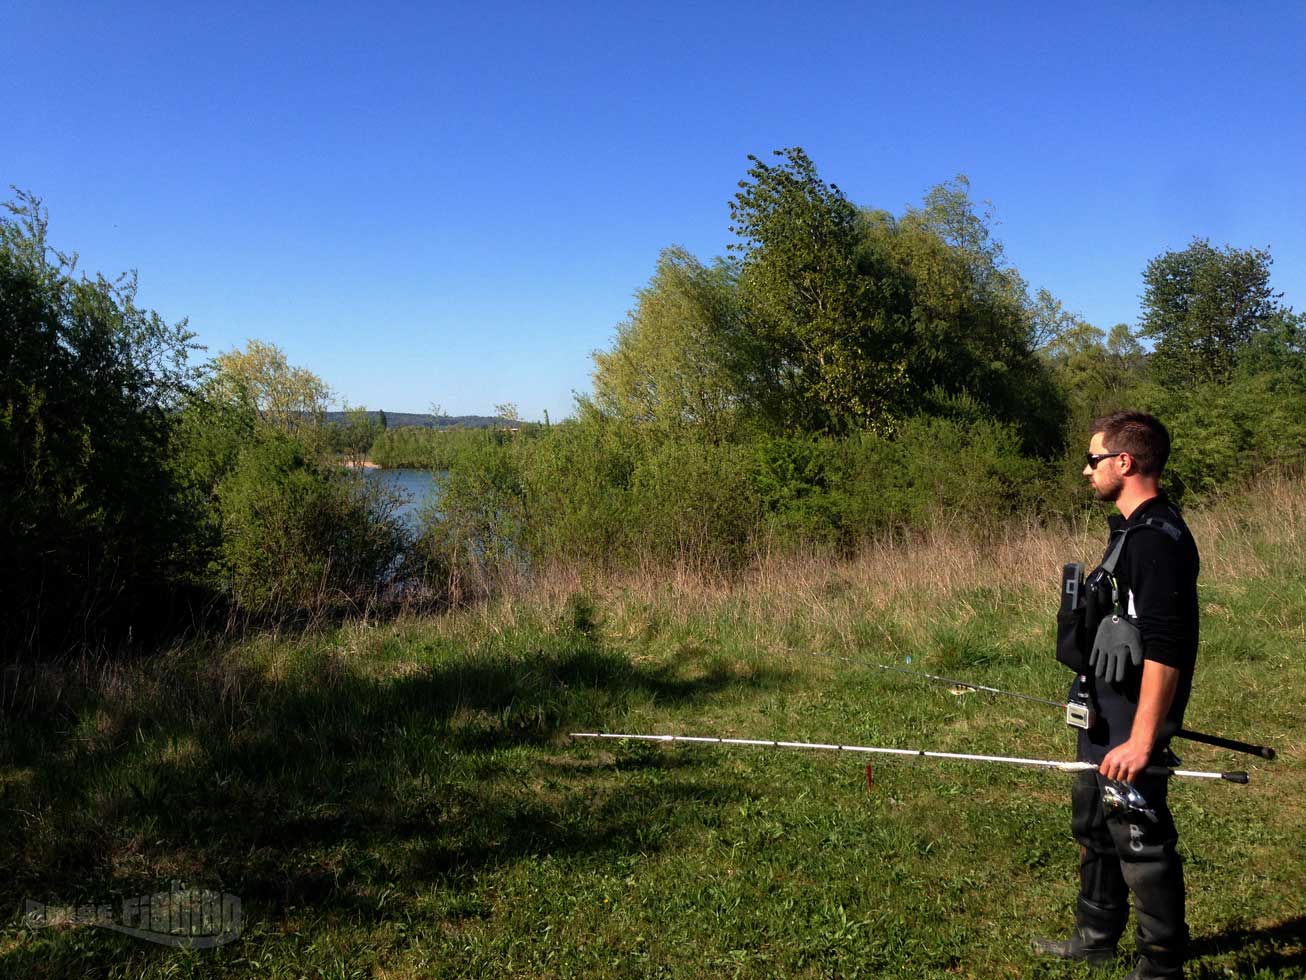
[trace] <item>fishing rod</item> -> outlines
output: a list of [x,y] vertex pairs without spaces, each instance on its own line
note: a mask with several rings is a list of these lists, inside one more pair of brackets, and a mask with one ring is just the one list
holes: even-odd
[[[1071,701],[1058,701],[954,679],[902,667],[882,664],[871,661],[816,652],[811,652],[811,656],[881,669],[931,681],[1054,707],[1065,711],[1067,724],[1079,728],[1091,728],[1094,718],[1092,710],[1087,704]],[[1276,759],[1276,751],[1270,747],[1201,732],[1180,728],[1173,736],[1271,760]]]
[[[578,732],[569,734],[574,739],[606,739],[750,746],[789,749],[815,750],[932,758],[1026,766],[1070,773],[1097,770],[1099,766],[1090,762],[1036,759],[870,746],[738,738],[678,735]],[[1249,775],[1243,771],[1225,772],[1180,769],[1163,766],[1149,766],[1144,771],[1147,775],[1221,780],[1242,784],[1249,783]]]

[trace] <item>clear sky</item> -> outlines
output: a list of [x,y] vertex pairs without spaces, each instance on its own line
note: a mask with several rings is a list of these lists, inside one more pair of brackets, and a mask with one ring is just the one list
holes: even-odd
[[588,391],[592,349],[606,347],[663,247],[679,243],[706,259],[726,249],[729,200],[751,154],[799,144],[854,202],[900,212],[934,184],[965,172],[976,198],[994,202],[1009,261],[1098,326],[1135,321],[1146,261],[1199,235],[1221,245],[1270,247],[1276,285],[1297,308],[1306,304],[1306,3],[842,3],[405,3],[143,4],[9,0],[0,7],[0,77],[7,102],[0,125],[0,183],[34,191],[48,205],[53,244],[80,251],[86,271],[139,270],[142,304],[189,323],[212,354],[256,337],[282,346],[292,363],[313,369],[349,402],[389,410],[489,414],[496,402],[516,401],[526,419],[569,414],[573,390]]

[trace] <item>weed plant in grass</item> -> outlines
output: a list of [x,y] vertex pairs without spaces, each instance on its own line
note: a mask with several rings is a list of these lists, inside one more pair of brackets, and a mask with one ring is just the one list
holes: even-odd
[[[30,977],[568,977],[1076,977],[1087,971],[1035,960],[1028,939],[1065,929],[1076,889],[1066,775],[952,763],[877,760],[869,792],[862,763],[848,756],[645,744],[571,743],[566,732],[591,729],[753,736],[1069,758],[1074,740],[1051,709],[918,683],[902,676],[809,655],[818,651],[916,666],[1047,697],[1060,697],[1069,679],[1051,657],[1058,567],[1100,553],[1101,531],[1017,529],[987,547],[943,530],[842,561],[787,559],[755,564],[739,579],[702,579],[665,567],[601,581],[562,567],[491,602],[438,617],[346,624],[330,631],[188,647],[145,660],[48,665],[5,678],[0,770],[0,975]],[[1189,726],[1259,740],[1280,751],[1273,764],[1193,744],[1178,747],[1188,767],[1252,770],[1250,786],[1177,782],[1171,792],[1188,874],[1195,958],[1189,976],[1306,976],[1306,886],[1302,690],[1306,581],[1298,559],[1306,536],[1306,485],[1286,480],[1190,519],[1203,551],[1203,643]],[[19,922],[23,902],[98,903],[155,891],[175,880],[234,893],[244,901],[245,932],[221,949],[182,951],[91,928],[30,930]]]

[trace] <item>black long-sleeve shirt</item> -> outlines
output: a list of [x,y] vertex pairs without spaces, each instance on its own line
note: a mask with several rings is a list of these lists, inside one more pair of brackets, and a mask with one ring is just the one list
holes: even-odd
[[[1199,638],[1199,606],[1196,583],[1200,569],[1200,556],[1195,542],[1178,510],[1163,492],[1139,505],[1127,520],[1117,514],[1108,519],[1113,532],[1138,525],[1151,518],[1165,521],[1183,532],[1177,541],[1161,531],[1145,528],[1130,531],[1117,570],[1122,606],[1141,632],[1144,658],[1180,670],[1180,680],[1168,718],[1180,722],[1190,694]],[[1131,671],[1119,692],[1136,705],[1142,670]]]
[[[1107,519],[1112,531],[1107,548],[1108,555],[1120,531],[1157,518],[1181,530],[1178,540],[1153,527],[1130,530],[1115,570],[1125,613],[1137,624],[1142,638],[1143,658],[1180,670],[1174,697],[1159,735],[1163,745],[1181,725],[1192,688],[1199,633],[1199,611],[1196,583],[1201,561],[1194,540],[1178,511],[1163,493],[1142,503],[1126,520],[1119,514]],[[1120,684],[1099,679],[1092,671],[1077,677],[1071,688],[1071,699],[1087,694],[1099,714],[1092,728],[1079,734],[1079,759],[1100,763],[1109,750],[1129,739],[1138,703],[1144,667],[1132,667]]]

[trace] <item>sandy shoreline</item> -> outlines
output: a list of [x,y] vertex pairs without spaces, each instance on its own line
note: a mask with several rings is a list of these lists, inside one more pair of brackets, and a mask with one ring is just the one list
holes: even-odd
[[365,459],[360,461],[346,460],[342,463],[346,468],[370,470],[383,468],[380,465]]

